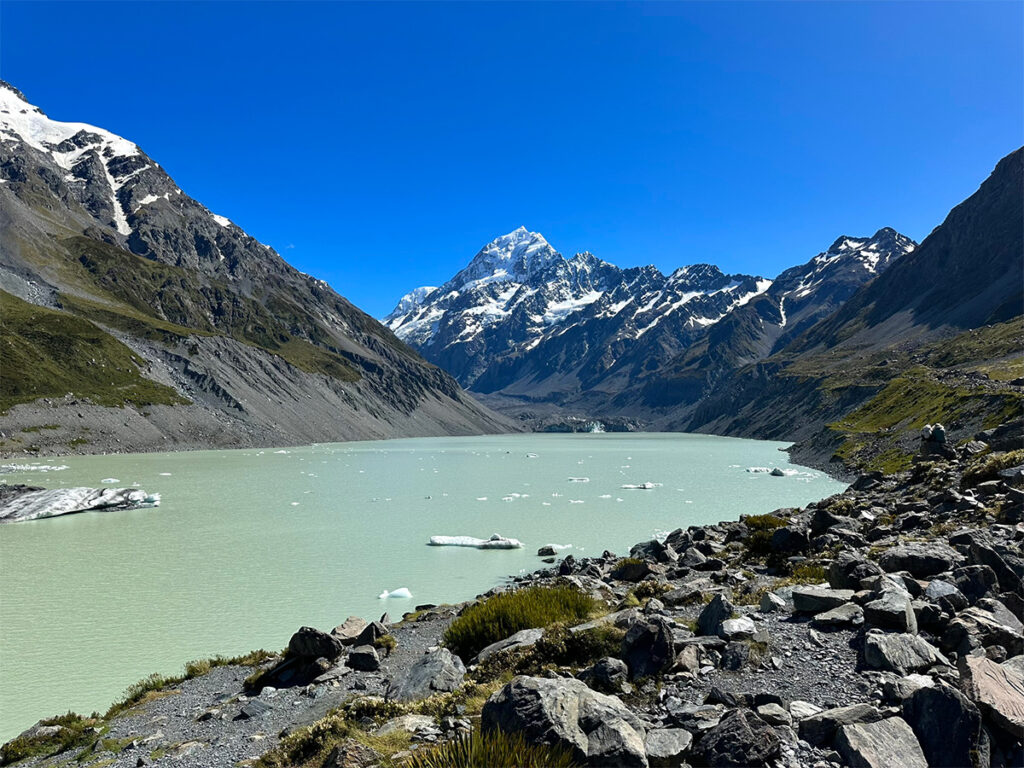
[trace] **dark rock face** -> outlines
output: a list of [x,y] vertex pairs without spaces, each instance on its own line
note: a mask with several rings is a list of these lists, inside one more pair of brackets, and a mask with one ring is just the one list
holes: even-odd
[[965,766],[984,768],[978,754],[978,746],[981,741],[981,716],[976,706],[960,692],[947,685],[939,685],[920,688],[903,702],[903,718],[911,727],[917,737],[929,765],[935,768],[959,768]]
[[717,635],[723,622],[730,618],[735,608],[728,598],[720,594],[714,597],[702,611],[697,621],[697,634],[709,636]]
[[290,639],[288,647],[290,653],[296,656],[308,659],[325,658],[334,660],[342,653],[344,646],[339,638],[311,627],[302,627]]
[[886,551],[880,559],[879,564],[885,572],[907,571],[917,578],[926,578],[952,569],[958,558],[957,552],[948,547],[937,543],[927,545],[912,545],[895,547]]
[[715,726],[709,730],[701,737],[698,747],[700,754],[707,765],[721,768],[732,767],[740,768],[755,765],[764,765],[777,758],[781,752],[781,741],[773,729],[749,710],[738,709],[730,712]]
[[621,655],[629,670],[630,679],[635,679],[662,673],[670,667],[674,659],[673,628],[672,623],[661,617],[656,616],[644,621],[638,621],[631,625],[623,639]]
[[347,665],[351,668],[358,671],[374,671],[378,669],[380,665],[379,657],[376,650],[372,646],[364,645],[353,647],[346,659]]

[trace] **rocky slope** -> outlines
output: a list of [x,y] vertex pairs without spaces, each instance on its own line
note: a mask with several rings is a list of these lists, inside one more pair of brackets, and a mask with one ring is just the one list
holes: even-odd
[[[863,475],[845,492],[806,507],[685,530],[634,546],[627,557],[565,558],[462,606],[425,606],[396,624],[351,618],[330,632],[303,627],[289,641],[287,652],[190,665],[186,679],[146,681],[104,717],[67,716],[43,722],[3,747],[3,759],[33,766],[59,766],[76,757],[81,765],[278,766],[496,765],[837,767],[1016,766],[1024,759],[1024,586],[1024,521],[1024,450],[1000,450],[1023,442],[1021,431],[1004,425],[956,450],[935,429],[919,446],[918,461],[910,472]],[[494,610],[511,589],[525,598],[538,588],[589,595],[592,620],[529,627],[460,658],[451,652],[454,641],[473,643],[473,611]],[[470,763],[463,752],[436,750],[469,739],[480,751],[490,744],[490,761]],[[493,637],[494,621],[475,625]]]
[[914,248],[915,243],[887,227],[870,238],[841,237],[827,250],[806,263],[784,271],[775,281],[747,275],[726,275],[710,264],[689,265],[665,276],[652,266],[622,270],[585,252],[566,260],[539,234],[521,228],[486,245],[465,268],[441,288],[421,287],[402,298],[385,322],[401,337],[497,408],[534,418],[569,412],[594,417],[649,417],[652,408],[646,403],[632,410],[621,401],[613,409],[610,400],[678,357],[698,372],[698,391],[712,387],[725,372],[768,355],[820,319],[830,314],[859,287]]
[[53,121],[9,84],[0,83],[0,318],[4,333],[0,389],[5,451],[73,449],[90,451],[283,443],[504,430],[503,422],[467,397],[451,377],[430,364],[321,281],[296,271],[274,251],[184,193],[164,170],[132,142],[90,125]]
[[1017,150],[1002,160],[975,194],[956,207],[919,247],[856,292],[835,312],[819,321],[770,356],[730,372],[709,392],[695,390],[686,359],[677,359],[619,400],[624,405],[640,401],[661,408],[662,417],[655,422],[662,428],[804,441],[799,458],[820,464],[830,458],[853,465],[895,468],[907,466],[915,433],[926,421],[943,420],[956,440],[967,438],[972,432],[1024,413],[1024,373],[1019,354],[1024,345],[1024,236],[1020,222],[1024,204],[1024,150]]

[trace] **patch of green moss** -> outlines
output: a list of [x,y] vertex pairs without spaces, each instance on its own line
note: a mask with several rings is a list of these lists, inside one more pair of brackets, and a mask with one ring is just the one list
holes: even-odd
[[138,371],[143,361],[126,346],[88,321],[64,312],[30,304],[6,292],[0,291],[0,395],[0,411],[5,411],[19,403],[30,402],[43,397],[62,397],[67,393],[107,406],[166,404],[185,404],[189,402],[173,389],[146,378]]

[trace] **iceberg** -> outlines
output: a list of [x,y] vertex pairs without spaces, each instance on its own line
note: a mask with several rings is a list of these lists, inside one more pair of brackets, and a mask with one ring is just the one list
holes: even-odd
[[586,483],[590,482],[590,477],[569,477],[568,480],[569,482]]
[[411,598],[412,594],[408,588],[404,587],[391,591],[384,590],[378,597],[378,599],[397,598]]
[[622,489],[633,490],[648,490],[656,488],[656,484],[652,482],[644,482],[637,484],[625,484],[621,486]]
[[133,488],[102,488],[74,487],[68,488],[28,491],[9,498],[0,506],[0,523],[18,522],[52,517],[89,511],[110,511],[160,506],[160,494]]
[[508,538],[494,533],[489,539],[481,539],[468,536],[431,536],[428,545],[433,546],[446,546],[469,547],[481,549],[515,549],[524,547],[522,542],[516,539]]

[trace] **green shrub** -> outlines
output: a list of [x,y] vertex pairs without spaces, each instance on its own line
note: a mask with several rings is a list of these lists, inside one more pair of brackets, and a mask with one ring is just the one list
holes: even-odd
[[45,726],[61,726],[62,730],[53,736],[17,737],[0,747],[0,765],[7,765],[34,756],[46,756],[58,754],[69,749],[87,746],[97,738],[95,727],[99,721],[95,718],[85,718],[73,712],[69,712],[63,715],[44,720],[39,723]]
[[528,743],[520,733],[505,733],[498,730],[486,733],[476,732],[441,745],[417,750],[406,764],[410,768],[573,768],[576,764],[570,751],[562,747]]
[[974,487],[979,483],[998,478],[998,472],[1024,463],[1024,448],[1003,453],[987,454],[972,462],[962,475],[962,488]]
[[557,584],[552,586],[537,586],[513,592],[500,593],[471,606],[455,619],[444,633],[443,642],[451,651],[467,661],[487,646],[525,629],[543,627],[559,621],[584,621],[598,608],[598,602],[569,584]]
[[377,637],[373,642],[373,646],[378,649],[383,650],[387,656],[390,656],[392,652],[398,645],[396,638],[390,634]]
[[652,580],[648,580],[639,583],[634,587],[632,591],[639,600],[648,599],[659,596],[673,589],[668,583]]

